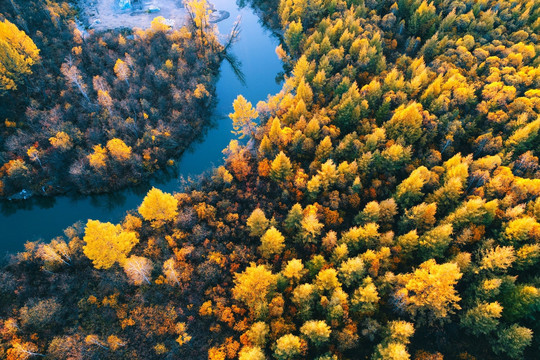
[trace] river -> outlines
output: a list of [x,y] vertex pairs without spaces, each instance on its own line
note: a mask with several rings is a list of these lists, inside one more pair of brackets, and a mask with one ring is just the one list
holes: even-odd
[[216,91],[218,102],[215,111],[215,126],[208,130],[201,142],[195,143],[183,155],[178,161],[179,175],[165,180],[155,179],[148,184],[126,189],[110,194],[87,196],[60,196],[48,198],[35,198],[19,202],[4,201],[0,203],[0,253],[22,251],[25,242],[39,240],[48,241],[63,234],[63,230],[79,220],[95,219],[102,221],[119,222],[128,210],[136,208],[142,201],[147,191],[153,186],[171,193],[179,189],[181,177],[196,176],[224,162],[222,151],[234,136],[231,132],[232,124],[227,115],[233,111],[232,102],[240,93],[255,106],[258,101],[267,99],[268,94],[277,93],[281,87],[275,80],[278,73],[282,71],[282,64],[276,55],[274,50],[278,42],[271,32],[263,27],[257,15],[248,7],[239,10],[234,0],[212,0],[217,10],[227,10],[231,16],[217,24],[221,34],[228,33],[237,17],[241,15],[241,34],[232,51],[242,63],[241,69],[245,77],[245,85],[240,82],[227,62],[222,63]]

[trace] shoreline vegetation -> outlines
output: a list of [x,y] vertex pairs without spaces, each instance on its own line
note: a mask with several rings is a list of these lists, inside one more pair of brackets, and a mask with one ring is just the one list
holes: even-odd
[[225,149],[226,163],[182,193],[168,194],[154,188],[119,224],[90,220],[73,226],[49,243],[27,242],[25,251],[15,255],[0,269],[0,357],[12,360],[38,356],[48,359],[125,359],[292,360],[299,359],[444,360],[535,359],[540,345],[540,164],[540,61],[539,57],[540,5],[535,1],[366,0],[254,0],[248,3],[260,11],[266,24],[280,28],[284,42],[275,50],[289,68],[281,91],[254,106],[241,96],[234,101],[231,119],[237,138]]
[[72,192],[87,194],[109,192],[147,180],[158,170],[172,167],[185,149],[200,136],[208,125],[215,102],[215,82],[224,53],[224,46],[219,43],[216,28],[207,16],[200,23],[192,5],[188,5],[185,26],[172,30],[164,18],[156,16],[148,30],[128,29],[93,32],[79,29],[75,22],[76,13],[67,2],[49,3],[33,2],[23,5],[5,3],[0,11],[7,16],[6,20],[30,31],[40,52],[33,65],[15,87],[2,92],[2,139],[0,146],[0,197],[14,199],[24,199],[35,194],[48,196]]

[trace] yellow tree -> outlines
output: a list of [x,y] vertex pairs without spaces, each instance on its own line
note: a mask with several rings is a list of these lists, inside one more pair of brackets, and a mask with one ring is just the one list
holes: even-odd
[[25,32],[18,29],[17,26],[7,20],[0,21],[0,94],[9,90],[15,90],[17,87],[17,83],[21,82],[23,76],[31,74],[31,66],[39,60],[39,50],[31,38],[27,36]]
[[262,236],[268,226],[269,222],[264,213],[260,208],[256,208],[251,214],[247,220],[247,225],[250,230],[250,235],[255,236]]
[[307,348],[307,344],[300,338],[292,334],[286,334],[279,338],[276,342],[274,348],[274,357],[279,360],[283,360],[292,359],[300,356],[306,352]]
[[125,81],[128,86],[129,86],[129,80],[128,80],[131,73],[130,69],[127,63],[121,60],[122,59],[117,59],[117,60],[114,67],[114,71],[118,79],[122,81]]
[[271,166],[270,175],[273,180],[278,181],[283,181],[287,180],[291,177],[293,172],[291,163],[288,157],[281,151],[272,162]]
[[256,346],[245,346],[240,350],[238,359],[241,360],[262,360],[266,359],[264,353],[260,347]]
[[107,150],[104,148],[99,144],[94,146],[94,152],[88,155],[87,156],[90,166],[94,168],[95,169],[100,169],[105,167],[106,166],[107,154]]
[[248,135],[254,136],[254,131],[256,124],[253,120],[259,116],[258,112],[253,108],[252,104],[245,99],[242,95],[238,95],[238,96],[233,103],[234,113],[230,113],[229,116],[233,122],[233,129],[232,133],[239,136],[240,140],[241,139]]
[[331,329],[324,320],[311,320],[304,323],[300,329],[301,333],[305,335],[308,339],[316,345],[319,346],[328,341],[331,333]]
[[269,296],[276,286],[277,280],[277,275],[274,274],[263,265],[255,265],[253,262],[244,272],[235,274],[234,281],[235,285],[232,291],[233,296],[236,300],[241,301],[247,306],[254,317],[259,317],[265,314],[268,308],[268,300]]
[[284,242],[285,238],[284,237],[279,230],[272,226],[265,233],[261,238],[261,244],[259,249],[263,257],[267,258],[271,258],[274,254],[280,254],[285,246]]
[[209,8],[209,6],[206,0],[190,0],[186,2],[185,6],[189,16],[195,29],[199,31],[199,39],[202,50],[207,43],[206,35],[205,37],[206,30],[209,26],[210,22],[209,16],[212,11]]
[[135,232],[128,231],[124,231],[120,225],[115,225],[111,223],[102,223],[97,220],[88,220],[85,230],[85,234],[84,238],[85,246],[83,247],[84,253],[93,263],[95,268],[102,269],[108,269],[118,262],[122,264],[125,260],[127,255],[139,240]]
[[111,156],[115,159],[119,161],[125,161],[129,159],[131,155],[132,149],[124,143],[121,139],[113,138],[107,142],[107,148]]
[[394,139],[403,138],[407,144],[412,144],[418,140],[422,135],[423,108],[421,104],[416,103],[412,103],[406,106],[402,105],[396,109],[394,114],[390,120],[384,125],[390,138]]
[[419,315],[426,318],[430,322],[446,318],[448,314],[460,309],[458,303],[461,299],[454,287],[462,276],[456,263],[447,263],[439,265],[432,259],[421,264],[413,273],[404,274],[397,276],[400,286],[395,295],[399,305],[413,316]]
[[58,131],[55,136],[49,138],[49,141],[54,148],[59,149],[63,151],[69,150],[73,145],[73,144],[69,135],[62,131]]
[[153,225],[159,227],[165,222],[173,220],[177,214],[178,200],[173,196],[171,194],[165,193],[158,189],[152,188],[147,194],[138,210],[145,220],[153,222]]

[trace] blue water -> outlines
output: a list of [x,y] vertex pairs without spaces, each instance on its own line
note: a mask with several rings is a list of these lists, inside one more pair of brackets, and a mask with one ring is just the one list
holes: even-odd
[[227,62],[223,62],[217,84],[217,106],[214,114],[216,125],[208,130],[201,142],[193,144],[179,161],[179,176],[167,179],[156,179],[149,184],[124,190],[111,194],[78,197],[60,196],[52,198],[31,199],[23,202],[0,202],[0,253],[21,251],[26,241],[48,240],[63,234],[63,230],[79,220],[96,219],[102,221],[119,222],[128,210],[138,207],[150,187],[154,186],[171,193],[178,190],[181,184],[180,178],[194,177],[224,162],[222,151],[235,136],[231,133],[232,124],[227,115],[232,112],[232,102],[240,93],[255,106],[258,101],[266,99],[269,94],[277,93],[282,87],[274,80],[283,67],[274,50],[278,43],[269,30],[263,28],[258,18],[250,8],[239,9],[234,0],[213,0],[216,9],[230,12],[231,17],[217,24],[220,32],[223,35],[229,32],[238,16],[241,16],[241,32],[238,42],[234,44],[233,52],[242,63],[241,68],[245,78],[245,85],[240,82]]

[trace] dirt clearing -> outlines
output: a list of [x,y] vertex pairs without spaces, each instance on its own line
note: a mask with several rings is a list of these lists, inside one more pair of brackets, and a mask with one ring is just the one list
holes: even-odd
[[169,24],[176,28],[180,27],[184,24],[187,13],[181,0],[81,0],[80,5],[85,19],[89,28],[98,30],[102,30],[122,28],[149,28],[152,20],[156,17],[161,16],[165,18]]

